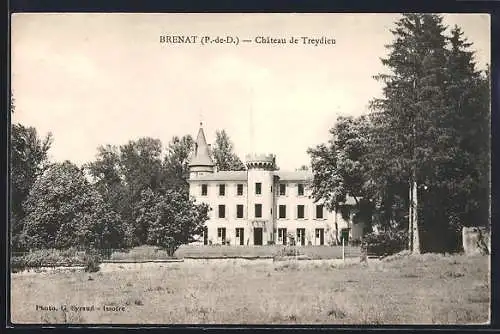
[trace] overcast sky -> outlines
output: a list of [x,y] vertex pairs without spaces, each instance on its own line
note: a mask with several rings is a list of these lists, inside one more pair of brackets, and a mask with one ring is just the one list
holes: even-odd
[[[54,141],[50,154],[53,161],[71,160],[79,165],[95,158],[98,146],[108,144],[119,145],[144,136],[159,138],[165,146],[174,135],[196,134],[202,119],[208,141],[213,142],[216,129],[226,129],[234,143],[236,152],[242,159],[250,152],[275,153],[281,170],[292,170],[308,163],[307,148],[326,141],[328,133],[338,115],[358,115],[366,112],[369,100],[380,94],[381,86],[371,77],[384,69],[378,59],[386,54],[384,46],[392,41],[390,30],[399,16],[395,14],[15,14],[12,19],[12,88],[16,101],[16,109],[12,121],[36,127],[40,134],[53,133]],[[253,40],[257,36],[283,38],[306,36],[316,38],[323,36],[336,39],[336,45],[315,46],[270,44],[220,45],[181,44],[171,45],[161,44],[159,36],[168,34],[208,36],[229,35]],[[490,20],[488,15],[456,14],[445,16],[445,24],[461,26],[477,52],[476,59],[481,69],[490,61]]]

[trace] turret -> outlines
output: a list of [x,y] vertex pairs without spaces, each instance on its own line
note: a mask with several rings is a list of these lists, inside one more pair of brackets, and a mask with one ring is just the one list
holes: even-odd
[[210,146],[207,144],[201,121],[200,126],[194,147],[191,157],[189,165],[190,178],[191,178],[214,172],[215,165],[211,157],[210,150]]
[[271,154],[253,154],[246,156],[246,162],[248,177],[248,190],[249,194],[248,198],[249,218],[249,222],[254,231],[254,244],[266,244],[270,241],[275,241],[275,219],[276,211],[274,197],[275,186],[274,173],[276,166],[275,156]]

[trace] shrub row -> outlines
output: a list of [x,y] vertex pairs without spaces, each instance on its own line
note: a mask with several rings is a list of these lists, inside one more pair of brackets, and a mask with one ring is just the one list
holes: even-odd
[[386,256],[398,253],[406,249],[408,244],[408,235],[407,231],[383,231],[376,233],[371,233],[364,236],[361,245],[362,252],[368,255],[382,256]]
[[78,252],[74,249],[63,250],[49,249],[44,249],[42,250],[38,250],[27,253],[22,256],[15,256],[11,257],[11,268],[12,272],[16,272],[31,268],[47,267],[52,266],[85,266],[86,271],[97,271],[99,263],[101,262],[100,256],[94,251]]

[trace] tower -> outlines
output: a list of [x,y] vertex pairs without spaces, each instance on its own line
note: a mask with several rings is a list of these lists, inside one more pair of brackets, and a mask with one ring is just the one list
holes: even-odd
[[249,211],[248,218],[251,230],[252,230],[250,238],[254,245],[264,245],[271,241],[275,241],[275,217],[276,213],[274,192],[275,192],[274,172],[276,169],[275,160],[275,156],[271,154],[246,155],[247,174],[248,180],[248,205]]
[[189,164],[189,168],[190,178],[203,175],[209,173],[213,173],[215,165],[211,157],[209,146],[206,141],[205,135],[203,129],[203,125],[200,121],[200,126],[194,147]]

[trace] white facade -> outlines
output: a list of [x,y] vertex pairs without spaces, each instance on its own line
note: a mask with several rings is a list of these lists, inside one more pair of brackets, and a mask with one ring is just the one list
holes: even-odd
[[[350,240],[362,238],[363,224],[352,224],[349,213],[329,212],[321,203],[314,203],[308,184],[312,177],[311,173],[306,171],[284,172],[276,170],[274,155],[252,155],[247,157],[246,171],[229,171],[215,172],[214,166],[204,166],[203,173],[199,173],[200,166],[191,166],[190,185],[190,195],[194,197],[198,203],[207,203],[211,209],[203,238],[205,244],[253,245],[280,244],[289,244],[294,242],[298,245],[327,245],[336,244],[344,233],[348,233]],[[197,139],[198,147],[205,145],[203,131],[201,128]],[[211,173],[207,167],[213,168]]]

